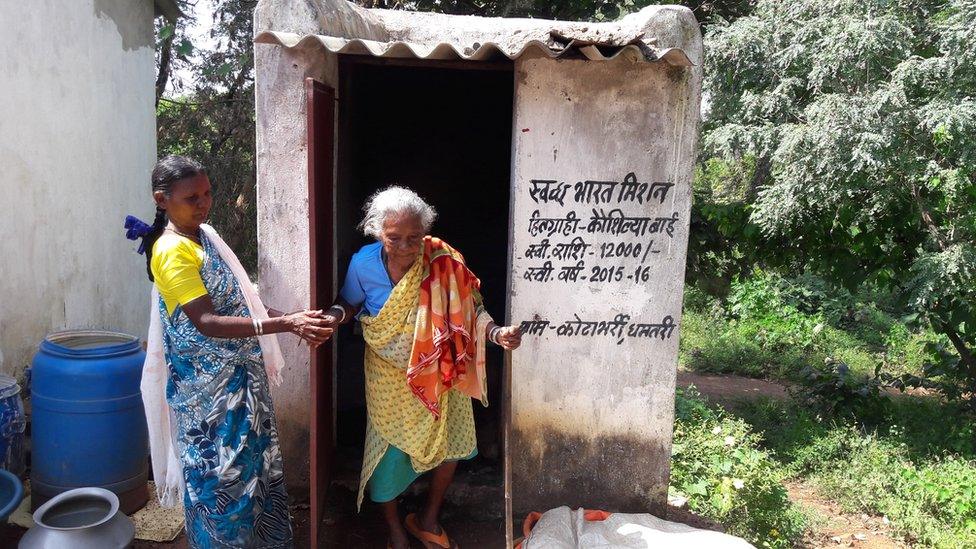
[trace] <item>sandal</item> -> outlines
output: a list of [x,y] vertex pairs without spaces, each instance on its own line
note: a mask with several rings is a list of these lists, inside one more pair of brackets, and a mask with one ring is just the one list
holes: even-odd
[[405,525],[408,532],[424,544],[426,549],[458,549],[458,546],[449,537],[443,528],[441,534],[436,534],[421,529],[417,521],[415,513],[407,514]]

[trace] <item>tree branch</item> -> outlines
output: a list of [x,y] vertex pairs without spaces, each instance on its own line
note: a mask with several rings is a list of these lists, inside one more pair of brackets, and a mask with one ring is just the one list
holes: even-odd
[[172,47],[173,41],[175,37],[175,32],[163,41],[161,45],[160,60],[157,76],[155,83],[156,103],[157,108],[165,90],[170,74]]
[[159,97],[157,102],[163,102],[176,105],[185,106],[205,106],[217,104],[242,103],[248,101],[244,99],[218,99],[207,101],[196,102],[188,101],[181,101],[163,97]]
[[932,237],[939,246],[940,250],[944,251],[948,248],[948,244],[944,239],[939,230],[932,216],[924,205],[917,185],[912,182],[911,187],[912,195],[919,210],[919,213],[923,223]]
[[238,73],[228,90],[224,95],[225,99],[229,100],[236,95],[237,91],[247,78],[253,68],[252,63],[246,63]]
[[971,381],[976,379],[976,360],[971,349],[967,345],[960,335],[949,324],[939,320],[938,322],[943,333],[949,338],[960,357],[960,359],[968,373],[968,377]]

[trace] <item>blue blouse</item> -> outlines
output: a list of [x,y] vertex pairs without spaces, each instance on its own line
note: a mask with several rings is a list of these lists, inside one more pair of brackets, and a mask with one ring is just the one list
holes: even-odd
[[384,265],[382,258],[382,243],[376,242],[362,247],[351,259],[345,280],[339,294],[345,302],[357,309],[362,307],[363,311],[372,316],[376,316],[388,299],[394,286]]

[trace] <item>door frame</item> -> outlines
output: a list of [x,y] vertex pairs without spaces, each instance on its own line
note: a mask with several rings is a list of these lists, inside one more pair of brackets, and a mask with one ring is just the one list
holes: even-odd
[[[338,124],[338,99],[336,89],[310,77],[305,79],[307,127],[308,195],[310,262],[310,308],[324,309],[330,306],[337,289],[336,229],[335,225],[336,199]],[[311,547],[318,547],[325,502],[334,465],[336,426],[335,365],[337,358],[334,337],[330,342],[310,352],[310,419],[309,446]],[[509,448],[512,410],[511,405],[511,353],[504,352],[502,381],[501,440],[505,535],[507,546],[511,547],[515,537],[512,511],[511,460]],[[415,66],[429,68],[505,71],[514,73],[512,62],[444,62],[392,60],[358,56],[354,59],[345,59],[339,55],[339,62],[392,66]],[[516,135],[513,104],[509,189],[509,243],[512,239],[514,206],[514,167]],[[509,248],[507,259],[508,273],[505,288],[510,294],[506,302],[505,321],[511,321],[512,252]]]
[[[336,89],[312,78],[305,78],[306,101],[309,238],[309,274],[310,308],[324,309],[330,306],[335,290],[335,165]],[[309,522],[311,547],[318,547],[325,502],[331,478],[335,444],[334,379],[335,347],[334,340],[310,350],[309,371],[310,414],[309,431],[309,491],[310,511]]]

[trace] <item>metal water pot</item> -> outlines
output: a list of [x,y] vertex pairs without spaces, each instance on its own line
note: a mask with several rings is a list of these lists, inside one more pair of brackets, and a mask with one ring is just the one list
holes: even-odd
[[131,520],[119,510],[119,499],[113,492],[100,488],[89,487],[74,489],[60,494],[51,499],[34,512],[33,517],[35,524],[21,539],[18,549],[120,549],[129,547],[134,539],[135,529]]

